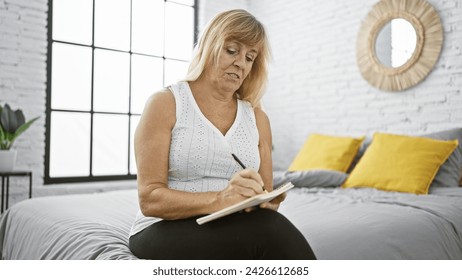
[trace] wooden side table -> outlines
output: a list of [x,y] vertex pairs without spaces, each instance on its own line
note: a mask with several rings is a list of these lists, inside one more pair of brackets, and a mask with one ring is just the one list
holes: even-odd
[[[8,210],[9,192],[9,187],[10,177],[28,177],[29,179],[29,198],[32,198],[32,172],[30,171],[12,171],[10,172],[0,172],[0,177],[2,178],[1,193],[1,204],[0,213],[3,213],[7,208]],[[5,193],[6,190],[6,195]]]

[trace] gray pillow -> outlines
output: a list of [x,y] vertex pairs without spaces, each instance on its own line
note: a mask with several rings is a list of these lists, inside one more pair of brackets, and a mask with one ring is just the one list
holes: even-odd
[[280,185],[284,183],[289,181],[293,183],[295,187],[312,187],[310,188],[319,187],[338,187],[345,181],[349,174],[337,171],[325,170],[308,170],[306,171],[287,171],[283,173],[275,174],[273,182],[275,188]]
[[372,136],[366,136],[360,147],[348,170],[347,171],[348,174],[350,174],[359,161],[360,159],[364,154],[367,148],[368,148],[372,141]]
[[[418,136],[425,137],[440,140],[451,140],[458,139],[459,143],[458,147],[454,151],[450,156],[443,164],[440,168],[433,181],[430,187],[458,187],[461,178],[462,162],[462,127],[453,129],[420,135]],[[358,153],[348,171],[350,173],[358,162],[370,144],[372,140],[370,138],[366,138],[363,142]]]
[[446,186],[453,187],[458,187],[460,179],[462,167],[462,127],[454,129],[421,135],[424,137],[441,140],[451,140],[458,139],[459,144],[454,151],[450,156],[443,164],[440,168],[433,181],[430,187],[442,187]]

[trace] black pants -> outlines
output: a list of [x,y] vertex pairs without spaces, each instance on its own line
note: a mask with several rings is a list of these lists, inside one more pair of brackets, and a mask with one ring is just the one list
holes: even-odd
[[134,255],[142,259],[182,259],[186,260],[195,259],[209,260],[214,259],[228,260],[233,259],[239,260],[256,259],[286,259],[290,260],[299,259],[316,259],[312,250],[305,238],[294,225],[281,214],[275,211],[266,209],[258,209],[248,213],[236,213],[199,226],[195,221],[197,217],[171,221],[164,220],[156,223],[129,238],[129,246]]

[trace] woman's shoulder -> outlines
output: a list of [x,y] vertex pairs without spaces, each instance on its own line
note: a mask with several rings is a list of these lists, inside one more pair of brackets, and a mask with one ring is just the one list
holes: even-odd
[[163,89],[153,93],[148,99],[146,103],[146,108],[151,109],[149,108],[156,107],[166,107],[175,108],[175,99],[172,93],[169,89],[165,88]]
[[155,92],[149,97],[148,102],[174,102],[174,97],[171,91],[167,88],[164,88],[160,90]]
[[175,99],[172,93],[169,89],[165,88],[154,93],[150,96],[146,102],[145,107],[143,111],[143,115],[147,116],[149,120],[150,119],[156,119],[160,118],[164,120],[171,119],[174,123],[175,119],[176,110],[175,105]]
[[254,108],[254,111],[257,124],[264,125],[269,125],[269,119],[267,115],[263,109],[259,106],[258,106]]

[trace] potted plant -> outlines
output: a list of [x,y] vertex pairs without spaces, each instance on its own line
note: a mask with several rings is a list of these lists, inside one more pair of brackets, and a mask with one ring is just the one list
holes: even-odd
[[39,118],[37,117],[27,122],[25,120],[24,114],[20,109],[13,111],[8,104],[6,104],[3,108],[0,104],[0,172],[9,172],[13,170],[15,164],[17,151],[13,149],[11,149],[13,144],[17,137],[30,127],[31,124]]

